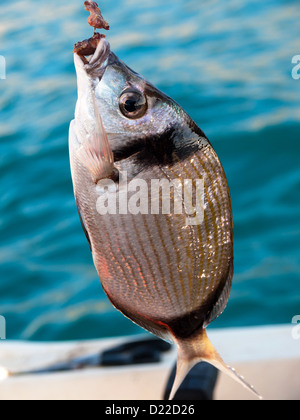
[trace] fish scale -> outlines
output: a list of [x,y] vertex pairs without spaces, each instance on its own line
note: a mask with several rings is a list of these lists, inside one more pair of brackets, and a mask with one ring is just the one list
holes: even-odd
[[[194,233],[198,244],[195,253],[200,263],[200,267],[195,267],[196,274],[195,279],[196,282],[195,287],[190,287],[191,294],[195,297],[195,288],[202,287],[202,291],[198,289],[196,296],[199,301],[199,296],[203,296],[204,301],[206,297],[203,291],[207,288],[208,282],[212,283],[212,278],[216,278],[216,284],[220,278],[220,272],[224,272],[224,259],[227,264],[232,260],[232,231],[230,210],[226,219],[228,221],[227,234],[221,224],[218,228],[221,234],[221,243],[217,240],[215,231],[215,246],[217,254],[216,258],[212,258],[211,248],[214,247],[214,241],[210,240],[208,243],[208,236],[212,229],[208,224],[209,213],[205,211],[205,220],[203,225],[199,225],[193,229],[197,232]],[[208,153],[204,150],[199,153],[199,158],[193,158],[194,163],[188,165],[185,163],[180,165],[185,174],[186,179],[198,179],[202,178],[206,179],[208,173],[208,168],[203,167],[204,154]],[[224,191],[218,191],[219,195],[213,190],[214,206],[214,216],[213,221],[216,216],[224,215],[226,209],[221,208],[218,197],[227,193],[227,204],[228,202],[228,189],[226,183],[222,186]],[[218,169],[220,176],[222,173],[222,168],[217,159],[215,159],[214,164]],[[209,176],[209,181],[205,181],[206,191],[210,190],[211,176]],[[227,247],[224,239],[226,235],[231,238],[231,240]],[[217,171],[213,171],[213,164],[209,169],[215,176]],[[172,176],[175,177],[177,175],[173,169]],[[205,262],[211,265],[204,267]],[[211,200],[207,197],[207,201],[213,202]],[[216,224],[214,222],[214,228],[217,228]],[[213,153],[209,149],[209,154]]]

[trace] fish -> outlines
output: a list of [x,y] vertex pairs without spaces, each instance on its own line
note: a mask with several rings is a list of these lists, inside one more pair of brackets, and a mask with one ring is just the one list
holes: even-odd
[[[204,133],[181,106],[124,63],[114,54],[106,37],[100,36],[93,54],[87,57],[75,52],[74,59],[77,76],[78,94],[74,120],[70,123],[69,142],[71,169],[75,199],[81,223],[91,249],[95,266],[105,293],[114,307],[136,324],[159,337],[176,344],[178,351],[176,377],[170,399],[172,399],[189,371],[200,361],[208,362],[240,383],[260,398],[260,396],[246,380],[225,363],[208,338],[207,327],[224,312],[230,295],[234,270],[232,205],[227,179],[222,165],[212,145]],[[188,190],[186,203],[182,191],[189,180],[199,180],[203,188]],[[173,186],[168,193],[160,188],[154,199],[152,188],[156,181],[161,186],[168,184]],[[176,203],[163,209],[161,203],[166,197]],[[191,205],[199,199],[199,212]]]

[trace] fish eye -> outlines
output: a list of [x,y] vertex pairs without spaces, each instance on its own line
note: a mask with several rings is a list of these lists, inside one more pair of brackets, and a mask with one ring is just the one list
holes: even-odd
[[119,102],[120,110],[124,116],[130,119],[138,119],[145,115],[148,107],[147,100],[146,98],[140,91],[132,89],[128,89],[123,92],[120,98]]

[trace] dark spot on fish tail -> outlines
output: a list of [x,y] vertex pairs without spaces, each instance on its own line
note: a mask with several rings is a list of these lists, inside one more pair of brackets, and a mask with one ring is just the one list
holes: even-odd
[[[207,320],[209,320],[214,309],[223,295],[224,290],[229,281],[231,284],[232,276],[232,268],[230,263],[229,270],[220,282],[218,287],[216,291],[212,293],[207,299],[204,305],[203,304],[196,310],[184,315],[184,316],[165,322],[176,337],[180,339],[186,339],[191,337],[197,333],[200,330],[204,328],[208,325]],[[220,313],[214,315],[214,320],[219,315],[220,315],[224,308],[224,305],[220,305]]]
[[206,318],[209,311],[209,304],[202,306],[199,309],[189,313],[181,317],[166,323],[174,336],[180,339],[186,339],[192,336],[198,331],[202,329]]
[[78,202],[78,201],[75,197],[77,209],[79,216],[82,227],[88,242],[91,250],[92,252],[92,247],[90,238],[88,232],[84,223],[80,208]]

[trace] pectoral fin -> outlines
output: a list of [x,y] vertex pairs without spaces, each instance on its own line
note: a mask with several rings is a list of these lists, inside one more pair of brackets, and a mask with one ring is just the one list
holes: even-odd
[[95,183],[96,183],[102,179],[111,178],[115,171],[113,154],[111,150],[107,134],[105,130],[101,116],[97,106],[96,99],[93,93],[95,127],[93,132],[89,134],[87,141],[81,147],[78,152],[79,158],[89,171]]

